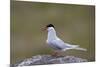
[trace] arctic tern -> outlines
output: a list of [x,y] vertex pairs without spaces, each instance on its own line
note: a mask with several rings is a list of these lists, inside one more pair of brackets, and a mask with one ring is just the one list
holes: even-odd
[[78,46],[80,45],[74,45],[67,43],[66,43],[57,36],[56,33],[55,28],[53,24],[49,24],[45,27],[45,31],[46,29],[48,33],[47,38],[47,40],[46,41],[49,46],[54,49],[54,53],[51,55],[55,56],[58,56],[60,52],[62,52],[72,49],[84,51],[88,51],[85,49]]

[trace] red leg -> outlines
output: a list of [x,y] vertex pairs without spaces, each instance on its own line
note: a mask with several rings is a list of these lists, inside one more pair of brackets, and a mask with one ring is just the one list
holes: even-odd
[[52,55],[52,56],[57,57],[64,56],[60,53],[62,52],[57,50],[53,52]]

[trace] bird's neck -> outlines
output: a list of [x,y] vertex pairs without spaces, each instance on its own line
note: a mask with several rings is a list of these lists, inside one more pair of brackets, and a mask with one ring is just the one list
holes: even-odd
[[50,41],[51,40],[55,40],[57,38],[55,29],[53,27],[49,27],[48,30],[48,38],[46,38]]

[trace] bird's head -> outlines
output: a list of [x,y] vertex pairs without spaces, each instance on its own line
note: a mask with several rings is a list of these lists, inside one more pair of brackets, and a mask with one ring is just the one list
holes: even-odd
[[53,24],[48,24],[48,26],[47,24],[43,30],[46,30],[51,27],[54,28],[55,28]]
[[49,24],[45,27],[49,28],[47,27],[53,27],[54,29],[54,25],[53,24]]

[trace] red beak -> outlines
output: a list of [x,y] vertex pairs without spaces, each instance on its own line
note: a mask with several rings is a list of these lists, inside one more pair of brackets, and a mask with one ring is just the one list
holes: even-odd
[[43,31],[47,30],[47,27],[43,27],[45,28],[42,28],[42,32]]

